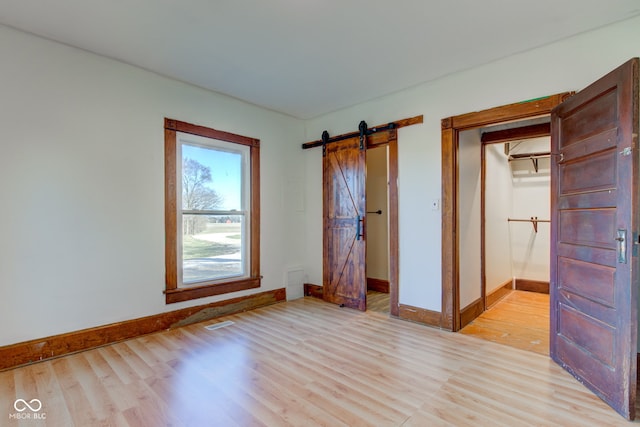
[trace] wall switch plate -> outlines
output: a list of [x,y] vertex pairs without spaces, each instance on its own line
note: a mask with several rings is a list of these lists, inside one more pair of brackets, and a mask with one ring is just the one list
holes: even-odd
[[431,209],[434,211],[438,211],[440,207],[440,200],[438,199],[433,199],[431,203]]

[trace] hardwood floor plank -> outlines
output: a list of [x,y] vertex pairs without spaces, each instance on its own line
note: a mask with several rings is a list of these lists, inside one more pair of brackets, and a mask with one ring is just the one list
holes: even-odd
[[156,334],[146,335],[134,340],[143,351],[154,355],[150,356],[159,359],[159,362],[153,365],[163,364],[167,364],[181,356],[181,348],[178,344],[178,342],[173,340],[169,334],[158,333]]
[[539,293],[513,290],[491,308],[483,313],[459,332],[505,345],[545,355],[549,355],[549,295]]
[[[461,412],[456,408],[464,407],[465,418],[459,423],[462,424],[470,420],[474,425],[501,426],[508,427],[523,424],[523,414],[514,415],[512,408],[505,409],[505,402],[498,403],[487,398],[487,393],[473,393],[466,389],[455,386],[455,382],[449,381],[443,388],[441,392],[455,407],[451,410],[455,412]],[[529,422],[533,421],[536,422],[535,418],[526,420]]]
[[147,363],[135,352],[131,348],[129,342],[123,342],[122,345],[116,346],[115,349],[122,358],[129,366],[132,371],[134,371],[139,379],[144,379],[152,375],[153,375],[153,371]]
[[[421,407],[420,412],[423,414],[427,413],[432,414],[439,420],[445,422],[449,426],[504,426],[500,418],[495,419],[484,411],[479,412],[474,408],[467,407],[467,401],[456,395],[443,391],[434,395]],[[412,423],[405,423],[405,425],[417,425]],[[422,424],[422,426],[426,426],[430,424]]]
[[[463,375],[458,375],[448,381],[443,390],[457,405],[463,405],[468,408],[480,412],[485,413],[491,419],[499,420],[497,422],[511,426],[520,424],[526,411],[531,409],[531,403],[526,400],[514,399],[509,395],[505,395],[496,389],[494,384],[489,387],[481,382],[487,377],[478,379],[465,374]],[[527,416],[529,422],[539,423],[544,424],[544,418],[537,419],[535,413],[531,416]]]
[[548,331],[542,331],[534,329],[527,329],[517,325],[509,324],[493,321],[490,319],[477,319],[474,323],[465,328],[464,333],[495,342],[530,351],[545,355],[549,354]]
[[[273,409],[281,418],[284,423],[294,426],[303,425],[325,425],[350,426],[342,420],[340,414],[323,410],[321,403],[316,397],[305,388],[301,388],[293,386],[287,387],[279,387],[274,379],[264,377],[260,375],[255,375],[250,384],[244,383],[240,385],[244,392]],[[325,417],[329,414],[329,418]]]
[[437,411],[432,411],[432,408],[426,407],[428,408],[422,408],[411,416],[403,423],[402,422],[402,427],[422,427],[426,426],[433,427],[450,427],[453,425],[438,415]]
[[367,293],[367,310],[386,314],[390,314],[390,294],[376,291],[369,290]]
[[349,426],[387,425],[391,426],[398,425],[405,419],[407,415],[383,404],[378,400],[373,399],[363,393],[358,393],[342,387],[334,387],[329,383],[314,382],[305,387],[309,392],[309,395],[320,408],[338,417]]
[[[533,372],[524,373],[515,368],[499,369],[492,371],[491,378],[494,382],[490,391],[503,398],[509,407],[513,406],[521,402],[527,404],[522,407],[525,411],[532,407],[537,408],[535,415],[547,420],[550,416],[555,416],[560,425],[573,425],[573,416],[572,411],[584,411],[586,415],[590,413],[590,408],[596,407],[607,408],[606,404],[594,395],[580,393],[578,398],[574,394],[580,390],[581,385],[571,378],[567,378],[567,381],[560,381],[550,386],[538,380],[545,375],[543,370],[539,373]],[[485,372],[474,367],[468,367],[464,373],[467,381],[476,383],[487,376]],[[560,368],[549,360],[549,371],[555,371]],[[519,389],[518,385],[524,383],[529,384],[527,390]],[[593,418],[599,418],[595,412]],[[469,389],[469,383],[464,386]],[[483,392],[488,393],[489,389]]]
[[[517,424],[518,419],[525,419],[530,423],[543,426],[547,420],[554,416],[556,424],[564,426],[571,424],[571,419],[563,419],[563,413],[552,406],[557,406],[556,401],[551,404],[538,404],[544,401],[552,400],[552,396],[546,394],[539,400],[536,395],[532,398],[530,393],[522,393],[518,390],[514,390],[510,385],[500,382],[498,378],[494,377],[491,387],[478,387],[479,383],[486,378],[486,373],[480,373],[474,376],[472,372],[464,372],[464,375],[455,376],[448,384],[452,391],[462,396],[464,400],[470,399],[470,395],[477,397],[485,409],[494,412],[494,416],[499,415],[500,419],[511,418],[511,425]],[[567,416],[572,417],[570,411]],[[537,408],[533,412],[531,408]]]
[[[413,370],[408,363],[402,363],[393,357],[385,357],[380,352],[364,351],[364,347],[351,342],[344,342],[325,339],[322,343],[326,352],[332,352],[334,356],[341,356],[344,364],[345,374],[366,377],[374,375],[367,383],[377,382],[382,387],[394,388],[398,394],[406,391],[407,385],[417,380],[423,381],[431,386],[412,392],[416,398],[424,397],[433,390],[430,390],[446,379],[446,375],[438,377],[438,373],[431,371],[423,365],[421,369],[417,366]],[[361,356],[367,356],[363,359],[351,361],[349,356],[358,351]],[[402,371],[394,368],[399,365],[403,366]],[[339,345],[342,349],[338,350]]]
[[[11,408],[17,396],[42,399],[47,411],[46,426],[231,426],[525,426],[534,425],[626,426],[630,425],[546,356],[462,334],[452,333],[393,318],[380,313],[349,310],[310,297],[220,318],[215,321],[232,320],[234,324],[214,331],[204,328],[211,320],[0,373],[0,405]],[[27,424],[9,419],[10,427]],[[523,303],[517,295],[513,300]]]
[[[270,377],[285,378],[287,382],[294,380],[300,387],[307,387],[309,384],[316,383],[327,385],[333,389],[340,390],[349,390],[352,394],[357,395],[368,396],[364,399],[373,400],[372,405],[378,406],[380,405],[388,407],[394,412],[409,413],[415,410],[416,406],[396,394],[389,395],[388,389],[384,388],[381,389],[359,379],[359,377],[344,374],[340,374],[334,371],[330,371],[322,366],[317,366],[312,363],[305,363],[304,365],[296,364],[296,360],[283,360],[282,363],[266,363],[259,367],[260,371],[266,374]],[[298,371],[306,371],[309,373],[301,378]]]
[[14,413],[14,403],[18,397],[17,397],[16,393],[15,376],[22,373],[15,371],[2,371],[0,374],[0,408],[7,408],[8,413]]
[[136,404],[122,413],[123,416],[129,426],[172,426],[181,427],[187,425],[174,416],[162,402],[157,399],[151,399],[144,396],[152,396],[151,389],[137,388],[141,383],[136,382],[137,393]]
[[80,387],[90,405],[91,414],[99,420],[104,420],[112,418],[119,410],[111,398],[103,382],[94,373],[86,356],[86,352],[73,355],[76,357],[70,358],[71,362],[69,368],[72,374],[77,380]]
[[[301,420],[308,418],[312,420],[318,417],[312,408],[305,408],[302,413],[290,414],[289,405],[298,405],[295,395],[290,394],[291,384],[284,388],[287,392],[287,399],[283,400],[283,395],[272,396],[271,388],[259,386],[264,379],[255,373],[255,363],[247,364],[242,352],[244,347],[233,344],[224,347],[223,351],[227,360],[223,361],[209,358],[195,357],[189,365],[176,360],[173,368],[177,370],[177,377],[181,378],[180,383],[184,381],[192,387],[207,395],[223,395],[221,399],[232,404],[224,409],[227,416],[240,425],[261,425],[261,421],[254,419],[254,414],[261,414],[264,420],[276,417],[280,420],[280,425],[284,422],[294,425],[300,425]],[[215,335],[229,334],[229,330],[214,331]],[[218,388],[217,384],[224,384],[224,388]],[[256,394],[256,389],[263,391]],[[190,334],[185,329],[184,334]]]
[[[549,317],[547,313],[539,314],[540,309],[531,310],[528,312],[520,307],[516,308],[508,308],[499,304],[499,306],[493,309],[487,311],[480,316],[483,319],[499,321],[523,328],[532,329],[548,329],[549,325],[548,326]],[[548,306],[545,311],[548,312]]]
[[[70,415],[73,425],[101,425],[101,419],[100,414],[104,412],[104,408],[110,404],[110,400],[102,403],[104,406],[100,408],[100,413],[95,413],[88,396],[86,392],[82,387],[80,380],[81,375],[78,371],[73,369],[72,366],[78,360],[78,354],[77,354],[53,360],[51,363],[64,398],[65,405],[66,409]],[[59,416],[55,410],[47,411],[47,416],[52,420],[56,420]]]
[[325,348],[321,348],[321,342],[314,346],[314,353],[319,360],[322,360],[325,366],[346,376],[350,376],[359,378],[368,385],[378,390],[387,390],[387,393],[395,393],[404,397],[407,401],[413,405],[418,405],[429,393],[425,388],[413,389],[413,393],[409,395],[405,392],[411,387],[405,382],[395,378],[392,371],[393,367],[385,371],[371,371],[364,367],[358,366],[363,360],[350,357],[343,352],[339,352],[335,349]]

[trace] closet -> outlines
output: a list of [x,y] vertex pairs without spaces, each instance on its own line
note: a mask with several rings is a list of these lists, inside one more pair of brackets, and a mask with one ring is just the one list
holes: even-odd
[[548,293],[549,283],[550,237],[549,219],[550,215],[550,170],[549,137],[543,137],[503,143],[484,145],[485,157],[485,201],[484,205],[485,228],[485,241],[484,254],[486,293],[489,297],[499,288],[512,284],[513,289]]
[[525,121],[519,121],[463,131],[459,135],[459,205],[460,294],[461,327],[465,327],[476,318],[514,290],[549,294],[550,228],[550,152],[549,121],[548,116]]

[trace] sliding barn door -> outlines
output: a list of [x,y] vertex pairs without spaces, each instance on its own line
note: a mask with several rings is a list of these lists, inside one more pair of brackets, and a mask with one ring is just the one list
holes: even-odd
[[634,58],[558,106],[552,112],[552,151],[555,160],[552,164],[551,239],[551,314],[550,341],[551,357],[627,419],[635,418],[637,336],[638,236],[637,206],[638,202],[638,60]]
[[366,307],[366,277],[365,262],[366,258],[365,229],[365,149],[361,148],[360,137],[355,137],[326,145],[323,160],[323,206],[324,216],[323,257],[323,298],[327,301],[364,311]]

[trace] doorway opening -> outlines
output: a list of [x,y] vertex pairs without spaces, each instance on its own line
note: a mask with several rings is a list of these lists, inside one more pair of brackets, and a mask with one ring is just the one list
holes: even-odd
[[386,314],[390,314],[389,273],[390,269],[389,242],[389,208],[388,144],[367,149],[366,154],[366,223],[367,227],[366,250],[366,264],[367,300],[366,307],[367,311],[372,311]]
[[[461,279],[460,262],[462,249],[459,236],[462,231],[460,197],[461,168],[460,164],[460,135],[465,131],[512,122],[534,119],[549,115],[552,109],[570,96],[570,91],[547,97],[447,118],[442,120],[442,237],[442,305],[440,322],[442,327],[455,332],[462,328],[461,295],[460,283]],[[480,295],[479,313],[485,310],[486,303],[486,292]],[[481,264],[480,269],[485,270]]]
[[303,144],[303,149],[322,146],[323,157],[323,286],[305,285],[305,294],[312,294],[332,303],[364,311],[367,307],[367,282],[366,259],[368,221],[374,220],[382,208],[373,208],[369,215],[366,202],[367,151],[386,148],[386,203],[388,214],[386,235],[382,240],[386,240],[387,254],[384,263],[388,265],[388,300],[389,314],[397,317],[399,313],[398,294],[399,260],[398,253],[398,159],[397,130],[402,127],[422,123],[424,119],[421,115],[370,128],[362,121],[357,132],[330,137],[327,131],[323,132],[322,139]]
[[465,267],[460,273],[461,333],[539,353],[549,355],[550,195],[550,116],[534,118],[462,131],[459,136],[460,191],[460,257],[465,260]]

